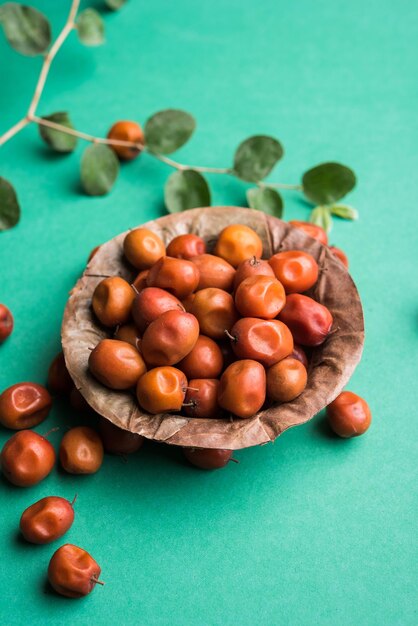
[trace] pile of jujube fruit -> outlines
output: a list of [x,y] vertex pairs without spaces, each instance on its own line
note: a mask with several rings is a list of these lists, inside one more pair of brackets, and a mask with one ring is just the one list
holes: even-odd
[[131,285],[119,276],[105,278],[95,288],[92,299],[92,309],[99,322],[113,331],[113,338],[102,339],[89,355],[89,368],[94,377],[108,388],[115,390],[134,389],[140,408],[151,414],[179,412],[193,418],[251,418],[269,403],[288,402],[300,395],[306,386],[308,361],[304,348],[310,349],[323,343],[331,331],[333,319],[328,308],[303,293],[315,286],[318,276],[318,264],[311,254],[300,250],[279,251],[268,259],[262,259],[263,248],[261,239],[255,231],[241,224],[231,224],[220,232],[212,255],[207,252],[205,241],[194,233],[176,236],[166,247],[158,235],[146,228],[138,228],[129,232],[124,239],[123,248],[126,259],[139,273]]
[[[133,230],[124,239],[124,253],[130,264],[140,272],[131,285],[120,277],[105,278],[95,289],[92,301],[93,310],[101,324],[112,332],[113,338],[103,340],[93,348],[89,358],[90,371],[103,384],[113,390],[135,390],[140,407],[149,413],[182,412],[193,418],[249,419],[268,403],[289,402],[301,394],[307,383],[308,360],[305,348],[313,349],[325,341],[332,328],[332,316],[328,309],[303,293],[313,287],[318,277],[318,265],[310,254],[297,250],[279,252],[267,260],[262,260],[262,243],[256,232],[244,225],[230,225],[220,233],[213,254],[208,254],[204,240],[192,233],[175,237],[166,248],[159,236],[144,227]],[[48,374],[48,388],[33,382],[16,383],[0,393],[0,425],[17,432],[6,441],[0,453],[1,470],[7,480],[18,487],[30,487],[44,480],[52,471],[58,457],[62,470],[75,475],[95,474],[102,465],[105,453],[127,455],[139,451],[145,438],[117,427],[99,415],[96,429],[83,425],[70,428],[62,437],[57,455],[46,433],[40,434],[31,429],[42,423],[50,413],[54,396],[67,396],[76,414],[94,416],[91,408],[72,381],[62,351],[51,363]],[[64,544],[53,553],[48,568],[48,578],[54,590],[67,597],[78,598],[88,594],[100,583],[100,567],[87,551],[73,544]],[[47,496],[27,507],[22,514],[19,526],[23,536],[29,543],[46,544],[61,538],[74,523],[74,502],[58,496]],[[327,408],[328,423],[337,435],[348,438],[364,434],[371,423],[371,411],[365,400],[350,391],[343,391]],[[203,469],[217,469],[233,461],[231,449],[183,448],[184,457],[193,465]],[[0,344],[10,336],[14,327],[13,315],[5,305],[0,304]],[[293,223],[326,245],[326,233],[318,226],[297,222]],[[347,266],[346,256],[335,247],[332,252]]]

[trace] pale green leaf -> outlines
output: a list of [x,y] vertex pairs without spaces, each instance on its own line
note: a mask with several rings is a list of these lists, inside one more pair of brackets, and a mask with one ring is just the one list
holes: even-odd
[[117,178],[119,170],[119,162],[114,152],[107,145],[101,144],[92,144],[86,148],[83,154],[81,162],[81,181],[83,188],[87,194],[94,196],[103,195],[109,192]]
[[168,212],[173,213],[179,212],[193,208],[209,206],[211,201],[210,194],[210,190],[207,182],[203,176],[198,172],[190,169],[191,170],[179,170],[170,175],[166,183],[164,192],[165,202]]
[[8,230],[17,224],[20,218],[20,208],[15,190],[14,189],[10,182],[0,176],[0,231]]
[[17,51],[22,54],[28,56],[35,56],[44,53],[47,49],[51,42],[51,28],[48,19],[40,12],[34,8],[13,2],[9,2],[0,7],[0,23],[2,26],[9,44]]
[[[39,131],[42,138],[51,148],[60,153],[67,153],[71,152],[76,148],[77,142],[77,137],[66,133],[40,124],[39,127]],[[58,112],[44,117],[42,119],[56,123],[66,127],[70,129],[74,129],[67,112]]]
[[353,189],[356,183],[356,178],[354,172],[349,168],[341,164],[329,162],[321,164],[305,172],[302,179],[303,191],[307,198],[316,204],[330,204],[334,203],[343,197]]
[[162,154],[169,154],[177,150],[189,140],[195,129],[196,124],[194,118],[188,113],[180,110],[169,109],[158,112],[148,119],[144,128],[146,146],[152,152]]
[[330,215],[329,207],[320,205],[314,208],[311,213],[309,221],[312,223],[322,227],[326,232],[330,232],[332,225],[332,219]]
[[96,46],[101,45],[104,41],[104,22],[100,15],[95,9],[87,8],[78,15],[77,22],[77,30],[79,39],[85,46]]
[[283,201],[281,196],[278,191],[270,187],[264,186],[262,187],[255,187],[247,190],[247,199],[250,208],[262,211],[276,217],[281,218],[283,213]]
[[275,165],[282,157],[284,152],[282,146],[279,141],[272,137],[259,135],[261,136],[253,136],[243,141],[238,147],[235,153],[234,159],[233,172],[237,177],[248,182],[258,182],[264,179],[270,172]]
[[119,10],[126,2],[126,0],[105,0],[105,3],[107,7],[114,11]]
[[331,214],[346,220],[354,220],[358,219],[358,211],[352,207],[342,204],[334,204],[329,207]]

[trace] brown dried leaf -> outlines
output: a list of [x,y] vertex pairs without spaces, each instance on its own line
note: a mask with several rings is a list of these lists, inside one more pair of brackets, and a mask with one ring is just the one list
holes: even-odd
[[166,244],[176,235],[192,232],[202,237],[208,242],[209,249],[214,245],[218,232],[227,225],[234,223],[244,224],[256,230],[262,239],[265,259],[279,250],[300,249],[308,251],[317,259],[320,269],[319,282],[307,293],[330,309],[334,318],[333,331],[324,344],[314,350],[310,363],[308,384],[301,396],[289,403],[274,405],[246,420],[236,419],[196,419],[173,414],[149,415],[141,410],[133,393],[112,391],[102,386],[89,373],[87,364],[90,351],[99,341],[108,335],[108,331],[99,326],[91,312],[90,304],[93,291],[103,276],[119,275],[131,281],[135,274],[123,258],[122,245],[126,233],[122,233],[101,247],[74,288],[66,306],[62,328],[62,343],[68,369],[77,387],[94,410],[120,427],[152,439],[174,445],[215,448],[238,449],[271,442],[286,429],[306,422],[333,400],[346,384],[360,359],[364,340],[364,325],[361,303],[356,287],[347,271],[328,249],[302,231],[278,219],[255,210],[233,207],[210,207],[167,216],[143,225],[160,235]]

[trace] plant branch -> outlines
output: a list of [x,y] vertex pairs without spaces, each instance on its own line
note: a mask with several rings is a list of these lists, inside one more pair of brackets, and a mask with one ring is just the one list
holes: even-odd
[[32,100],[29,106],[28,113],[29,117],[35,114],[41,96],[47,79],[51,64],[59,50],[65,41],[70,32],[74,29],[75,25],[74,21],[80,4],[80,0],[72,0],[71,8],[70,9],[67,20],[62,30],[48,52],[45,56],[44,60],[35,90]]
[[[53,129],[94,143],[135,148],[141,151],[145,151],[152,157],[180,171],[190,169],[195,171],[208,173],[234,175],[232,168],[221,168],[183,164],[163,155],[151,151],[144,145],[140,143],[94,136],[85,132],[79,131],[35,115],[31,115],[28,120],[40,125],[49,127]],[[259,182],[258,186],[268,186],[286,189],[302,190],[302,186],[298,184],[270,183]]]
[[155,153],[148,150],[145,146],[145,149],[150,155],[159,160],[174,168],[179,170],[192,169],[196,171],[203,172],[221,174],[231,174],[231,168],[220,168],[201,166],[185,165],[163,155]]
[[31,121],[26,117],[24,118],[23,118],[13,126],[5,133],[0,137],[0,146],[7,142],[10,139],[24,128]]
[[[232,169],[189,165],[180,163],[168,157],[151,151],[143,144],[136,142],[99,137],[80,131],[76,130],[60,124],[35,115],[29,115],[28,121],[33,122],[41,126],[45,126],[90,142],[118,146],[134,148],[140,151],[145,151],[152,157],[180,171],[191,169],[195,171],[208,173],[234,175]],[[258,186],[267,186],[293,190],[302,190],[302,185],[296,184],[272,183],[259,182]]]
[[291,190],[296,190],[301,191],[303,190],[303,186],[299,184],[287,184],[283,183],[265,182],[264,181],[259,183],[258,182],[258,186],[263,187],[272,187]]

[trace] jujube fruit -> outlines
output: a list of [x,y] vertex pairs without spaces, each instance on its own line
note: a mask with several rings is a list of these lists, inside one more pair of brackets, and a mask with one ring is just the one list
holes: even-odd
[[221,351],[223,359],[223,371],[233,362],[237,360],[237,358],[233,350],[230,340],[225,336],[225,340],[218,343],[218,345]]
[[227,465],[229,461],[233,460],[232,458],[232,451],[223,449],[197,448],[183,448],[183,452],[186,459],[193,465],[199,468],[208,470],[221,468]]
[[219,339],[223,337],[225,330],[230,330],[238,318],[233,298],[229,293],[217,288],[207,288],[197,292],[193,301],[191,308],[191,313],[196,316],[200,326],[201,333],[213,339]]
[[169,366],[157,367],[150,370],[139,379],[136,391],[139,404],[146,411],[152,414],[164,413],[171,411],[180,411],[184,401],[187,385],[187,380],[183,372],[176,368]]
[[138,274],[132,283],[132,286],[136,294],[137,293],[138,293],[147,286],[147,279],[149,271],[150,270],[142,270],[142,271],[138,273]]
[[348,269],[349,265],[348,257],[347,256],[344,252],[344,251],[339,248],[334,246],[330,246],[329,249],[335,257],[336,257],[342,262],[344,266]]
[[91,474],[97,472],[102,465],[104,452],[102,442],[100,436],[91,427],[79,426],[69,430],[62,438],[59,450],[59,457],[61,465],[66,472],[73,474]]
[[244,359],[235,362],[228,366],[221,377],[218,393],[218,401],[220,406],[227,411],[241,418],[250,418],[259,411],[265,402],[266,392],[266,376],[264,368],[261,364],[256,361],[248,359]]
[[138,228],[129,232],[125,237],[123,245],[123,250],[127,259],[133,266],[139,270],[144,270],[148,269],[158,261],[162,257],[166,254],[165,245],[159,236],[151,230],[144,228]]
[[186,312],[191,312],[191,308],[195,297],[195,293],[192,293],[185,298],[181,300],[181,303]]
[[147,277],[147,283],[148,287],[158,287],[166,290],[178,298],[183,299],[196,290],[199,282],[199,270],[191,261],[164,256],[152,266]]
[[128,343],[134,347],[140,353],[141,337],[139,336],[139,332],[135,324],[129,323],[131,324],[120,325],[117,329],[114,336],[115,339]]
[[105,451],[112,454],[121,455],[130,454],[135,452],[140,449],[144,441],[144,437],[136,433],[134,433],[118,427],[108,420],[104,418],[100,418],[99,425],[99,431]]
[[90,371],[99,382],[112,389],[119,390],[129,389],[135,385],[139,378],[146,370],[146,366],[144,360],[136,348],[127,342],[114,339],[103,339],[93,350],[90,354],[88,362]]
[[256,318],[241,318],[232,328],[230,334],[232,338],[231,342],[234,352],[239,359],[252,359],[258,361],[267,367],[272,365],[290,354],[293,348],[293,338],[289,329],[285,324],[278,320],[264,320]]
[[79,598],[87,595],[95,588],[96,584],[104,585],[99,579],[101,568],[88,552],[81,548],[71,544],[65,544],[58,549],[53,555],[49,563],[48,570],[48,581],[56,592],[66,597],[73,598]]
[[202,238],[194,234],[183,234],[173,238],[167,248],[167,255],[171,257],[187,259],[199,255],[204,254],[206,250],[206,244]]
[[289,356],[298,360],[303,364],[306,369],[308,369],[309,362],[308,359],[307,355],[303,348],[299,345],[295,343],[292,351]]
[[193,379],[189,380],[188,387],[185,398],[184,405],[186,414],[192,417],[199,418],[212,418],[220,416],[220,408],[217,400],[219,385],[219,380],[206,378],[207,379]]
[[239,313],[245,317],[257,317],[265,319],[271,319],[275,318],[285,305],[286,298],[285,291],[281,283],[274,277],[259,275],[255,275],[244,279],[239,285],[235,293],[235,305]]
[[157,366],[172,365],[178,362],[186,356],[192,350],[196,343],[199,335],[199,325],[195,316],[189,313],[177,310],[171,310],[162,314],[148,326],[143,336],[141,344],[141,349],[145,362],[151,366]]
[[138,329],[143,332],[149,324],[159,317],[163,313],[170,310],[184,311],[184,308],[180,301],[172,294],[162,289],[154,287],[147,287],[136,295],[132,305],[132,316]]
[[73,381],[67,369],[63,352],[60,352],[52,361],[48,371],[48,376],[47,383],[48,387],[53,394],[62,395],[68,395],[73,387]]
[[226,227],[220,233],[215,248],[215,254],[223,258],[230,263],[233,267],[237,267],[240,263],[252,257],[261,257],[263,250],[263,244],[258,234],[252,229],[244,225],[239,224],[235,224]]
[[199,280],[197,290],[213,287],[232,292],[235,274],[235,270],[230,263],[221,258],[211,254],[201,254],[190,258],[191,262],[195,264],[199,271]]
[[[108,132],[107,138],[111,140],[125,141],[137,144],[144,145],[144,134],[140,125],[133,121],[128,121],[122,120],[115,123]],[[136,158],[141,152],[141,148],[134,146],[130,146],[110,144],[110,147],[121,160],[131,160]]]
[[309,297],[301,294],[290,294],[287,298],[285,306],[279,314],[279,319],[287,325],[290,329],[296,342],[306,346],[318,346],[324,342],[332,328],[333,320],[331,313],[325,306]]
[[239,284],[245,279],[251,276],[268,276],[273,277],[275,276],[272,268],[266,260],[262,260],[254,256],[241,262],[237,267],[235,276],[234,281],[234,289],[236,290]]
[[277,279],[281,282],[287,294],[304,292],[314,285],[318,278],[318,265],[313,256],[305,252],[296,250],[292,250],[277,253],[268,260],[271,266]]
[[116,276],[103,279],[95,288],[92,299],[92,307],[95,314],[99,321],[105,326],[110,327],[125,323],[129,320],[131,312],[131,308],[135,295],[134,291],[127,281]]
[[73,503],[61,497],[53,496],[49,496],[39,500],[27,508],[22,514],[20,521],[20,530],[25,539],[30,542],[36,544],[47,544],[63,536],[69,529],[73,523],[74,519],[74,514]]
[[52,399],[47,389],[36,383],[25,382],[13,385],[4,390],[0,396],[0,423],[6,427],[15,430],[21,430],[31,428],[41,423],[49,414],[52,404]]
[[5,444],[1,452],[0,459],[2,471],[5,477],[12,483],[17,486],[24,487],[35,485],[45,478],[51,471],[55,463],[56,457],[54,449],[52,445],[46,438],[31,430],[22,430],[13,435]]
[[195,345],[188,355],[181,360],[176,366],[183,371],[188,379],[197,378],[217,378],[223,370],[223,358],[221,350],[217,343],[209,337],[200,334]]
[[90,414],[93,410],[87,402],[79,390],[74,386],[70,393],[69,398],[71,406],[79,413],[84,414]]
[[365,433],[368,429],[371,423],[372,418],[370,409],[366,401],[355,393],[348,391],[343,391],[326,409],[329,424],[334,432],[341,437],[348,438],[359,436]]
[[9,337],[13,330],[14,322],[12,314],[10,310],[4,305],[0,303],[0,343],[4,341],[8,337]]
[[308,222],[296,220],[290,220],[289,224],[303,231],[310,236],[317,240],[324,245],[328,245],[328,237],[326,232],[321,226]]
[[307,383],[307,372],[305,367],[299,360],[289,357],[287,357],[271,366],[267,371],[267,395],[269,399],[275,402],[287,402],[291,401],[300,395],[305,388]]

